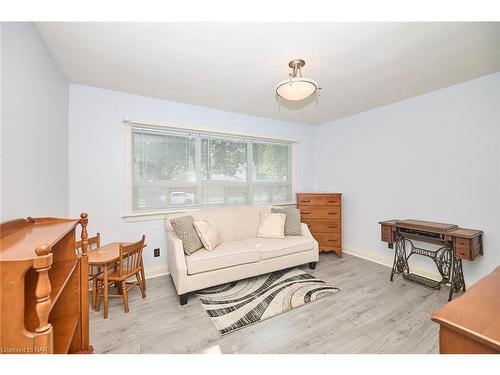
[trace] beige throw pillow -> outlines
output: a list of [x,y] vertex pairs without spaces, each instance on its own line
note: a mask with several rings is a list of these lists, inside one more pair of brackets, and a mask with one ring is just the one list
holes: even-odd
[[281,239],[285,238],[284,232],[284,228],[286,219],[286,215],[283,213],[275,213],[261,212],[261,218],[260,225],[258,231],[257,237],[266,238],[276,238]]
[[210,251],[215,249],[219,245],[222,243],[218,228],[214,221],[211,219],[207,218],[202,220],[194,221],[193,224],[205,248]]

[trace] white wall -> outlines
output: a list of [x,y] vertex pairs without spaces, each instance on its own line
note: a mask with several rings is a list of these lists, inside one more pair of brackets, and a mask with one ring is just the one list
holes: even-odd
[[[2,89],[1,91],[2,83],[2,49],[3,51],[2,44],[3,39],[2,36],[2,32],[3,24],[4,23],[0,22],[0,167],[1,169],[1,161],[3,157],[2,154],[2,131],[3,127],[2,122]],[[0,169],[0,221],[2,220],[2,198],[1,200],[2,194],[1,172],[1,170]]]
[[[484,255],[473,262],[464,262],[466,282],[473,282],[494,269],[500,261],[500,72],[443,89],[322,125],[314,128],[315,169],[315,189],[343,192],[343,245],[347,251],[358,252],[388,263],[392,262],[393,251],[380,241],[379,221],[396,218],[409,218],[454,223],[462,227],[484,230]],[[432,263],[419,261],[417,265],[432,271]]]
[[66,216],[68,212],[68,85],[36,29],[31,23],[2,23],[1,44],[1,133],[1,221],[28,216]]
[[[137,239],[143,232],[149,241],[144,260],[152,272],[167,267],[163,221],[125,222],[125,150],[122,119],[126,117],[170,124],[233,130],[298,140],[298,190],[343,191],[344,248],[389,264],[393,253],[381,242],[378,221],[393,218],[412,218],[455,223],[461,226],[484,230],[485,256],[472,263],[465,262],[466,281],[473,282],[492,270],[500,261],[500,72],[427,94],[315,127],[244,115],[77,85],[68,85],[32,23],[2,23],[0,36],[1,110],[1,220],[38,215],[75,216],[84,210],[90,214],[90,232],[100,231],[105,242]],[[152,250],[157,247],[162,249],[161,258],[152,258]],[[419,262],[419,266],[432,270],[432,264]]]
[[[393,252],[381,242],[378,221],[393,218],[410,218],[455,223],[463,227],[484,229],[485,256],[464,265],[467,282],[472,283],[489,272],[500,263],[500,115],[500,72],[333,122],[314,127],[266,119],[94,88],[70,84],[69,117],[69,210],[72,217],[85,210],[90,216],[90,233],[101,231],[104,242],[136,240],[143,232],[147,237],[148,247],[145,253],[145,263],[150,273],[165,271],[166,257],[164,226],[162,221],[125,222],[125,164],[124,117],[171,124],[232,130],[298,139],[298,190],[343,191],[344,249],[390,264]],[[426,261],[416,261],[417,265],[433,272],[433,264]],[[152,250],[161,247],[161,258],[153,258]]]
[[[89,213],[89,234],[93,235],[97,231],[101,232],[104,242],[138,240],[141,233],[146,235],[148,246],[145,251],[144,260],[149,272],[159,272],[166,268],[165,233],[163,221],[125,222],[122,217],[125,213],[125,161],[124,116],[132,119],[157,122],[174,125],[233,130],[261,135],[274,136],[298,140],[297,151],[298,164],[297,179],[298,190],[308,190],[312,188],[313,181],[312,162],[312,130],[309,126],[238,114],[112,91],[70,84],[69,117],[69,160],[70,164],[69,181],[69,207],[71,216],[75,216],[84,211]],[[153,248],[161,248],[161,257],[153,258]]]

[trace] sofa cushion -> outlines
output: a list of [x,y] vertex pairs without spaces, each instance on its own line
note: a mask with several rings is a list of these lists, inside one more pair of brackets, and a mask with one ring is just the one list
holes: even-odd
[[287,236],[283,239],[255,238],[243,240],[243,242],[248,245],[251,246],[256,250],[261,252],[262,260],[274,258],[300,252],[310,250],[314,248],[314,239],[303,236]]
[[[206,208],[189,211],[194,220],[202,220],[208,218],[212,219],[218,227],[222,242],[235,241],[256,237],[260,222],[260,216],[261,212],[270,212],[271,208],[267,206],[227,206],[229,207]],[[172,231],[173,229],[168,219],[186,215],[186,213],[183,214],[175,213],[167,215],[166,226],[167,231]]]
[[207,218],[203,220],[194,221],[193,224],[200,238],[200,239],[203,244],[204,248],[210,251],[215,249],[222,242],[220,236],[219,231],[216,225],[211,218]]
[[170,222],[174,230],[178,237],[182,240],[183,246],[184,251],[186,255],[190,255],[203,247],[203,245],[193,225],[193,217],[189,216],[178,217],[174,219],[170,220]]
[[261,215],[260,225],[258,230],[257,237],[262,238],[273,238],[284,239],[284,229],[286,217],[285,213],[270,213],[262,212]]
[[214,251],[209,251],[203,248],[189,256],[186,256],[187,273],[190,275],[235,266],[242,264],[257,262],[261,261],[261,252],[256,247],[241,241],[230,241],[221,243]]
[[301,236],[301,217],[300,210],[296,208],[272,208],[271,212],[276,213],[284,213],[286,216],[284,231],[285,236]]

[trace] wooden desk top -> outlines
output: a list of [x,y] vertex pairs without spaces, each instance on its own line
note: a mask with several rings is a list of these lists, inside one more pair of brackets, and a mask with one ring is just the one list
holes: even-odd
[[379,224],[386,225],[393,227],[407,228],[435,233],[448,234],[457,237],[472,238],[484,233],[480,230],[460,228],[454,224],[450,224],[409,219],[404,220],[390,220],[379,222]]
[[26,219],[19,219],[4,223],[0,227],[0,261],[23,260],[34,259],[36,256],[35,249],[45,244],[51,247],[78,225],[79,219],[43,218],[30,218]]
[[476,283],[462,296],[448,303],[432,315],[432,320],[446,327],[483,344],[490,347],[500,353],[500,265],[496,270]]
[[397,220],[395,224],[397,226],[412,229],[423,230],[427,230],[435,232],[444,233],[454,230],[458,229],[458,225],[442,223],[425,221],[409,219],[404,220]]

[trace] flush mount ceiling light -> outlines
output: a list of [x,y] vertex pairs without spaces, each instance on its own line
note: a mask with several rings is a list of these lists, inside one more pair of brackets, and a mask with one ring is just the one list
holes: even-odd
[[305,61],[301,59],[296,59],[289,62],[289,67],[293,69],[289,75],[289,79],[283,81],[278,84],[275,89],[277,95],[280,98],[291,101],[299,101],[305,99],[318,92],[319,88],[317,83],[313,80],[306,78],[302,76],[301,68],[305,65]]

